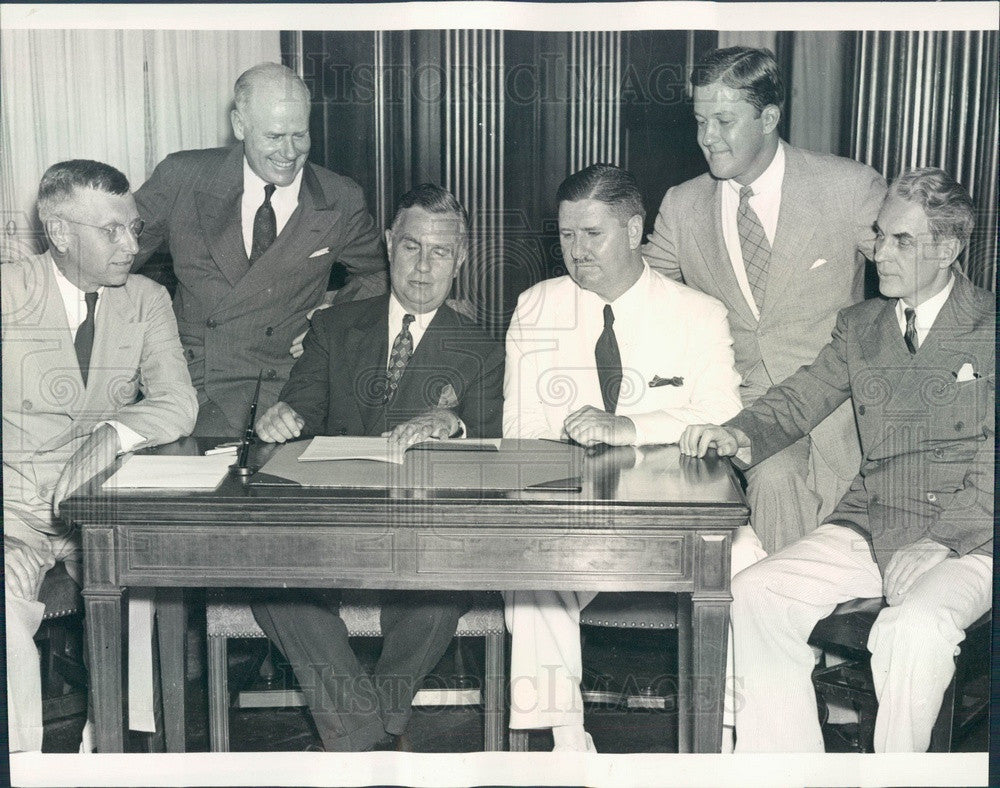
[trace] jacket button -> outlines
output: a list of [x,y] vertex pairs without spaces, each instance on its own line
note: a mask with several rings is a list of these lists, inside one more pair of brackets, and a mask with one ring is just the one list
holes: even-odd
[[871,504],[878,504],[879,502],[879,497],[877,494],[871,496],[870,501]]
[[347,428],[345,427],[341,427],[338,431],[341,436],[343,436],[347,434]]
[[25,399],[22,403],[22,410],[29,411],[33,409],[33,404],[31,400]]
[[939,458],[943,457],[944,453],[942,449],[938,448],[935,448],[932,453],[935,458]]
[[211,329],[213,329],[217,327],[217,322],[213,319],[209,318],[206,322],[206,326]]
[[273,327],[266,327],[265,332],[266,336],[272,336],[274,332]]
[[933,503],[937,501],[937,497],[935,493],[931,492],[930,492],[926,494],[926,500],[929,502]]
[[863,404],[859,404],[857,408],[857,412],[860,416],[865,414],[865,407]]
[[957,431],[961,431],[964,427],[965,426],[963,421],[958,421],[955,425],[955,430]]
[[263,378],[267,380],[275,379],[277,373],[274,369],[270,369],[265,369],[263,374]]

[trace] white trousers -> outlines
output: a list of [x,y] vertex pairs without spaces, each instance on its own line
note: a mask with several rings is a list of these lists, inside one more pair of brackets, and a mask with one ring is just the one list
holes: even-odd
[[[583,724],[583,706],[580,684],[582,677],[582,660],[580,634],[580,611],[596,597],[596,592],[548,591],[514,591],[504,593],[506,623],[511,634],[511,690],[510,727],[514,729],[542,728]],[[738,531],[733,543],[731,565],[734,573],[765,556],[755,533],[745,526]]]
[[[806,642],[816,622],[830,614],[836,605],[849,599],[882,597],[882,577],[865,540],[851,529],[828,523],[780,552],[746,569],[734,578],[732,616],[735,647],[737,752],[824,752],[811,676],[815,655]],[[992,597],[992,558],[974,554],[946,559],[920,577],[901,601],[881,612],[867,640],[878,704],[874,744],[877,752],[926,752],[944,692],[954,674],[954,661],[966,628],[990,608]]]

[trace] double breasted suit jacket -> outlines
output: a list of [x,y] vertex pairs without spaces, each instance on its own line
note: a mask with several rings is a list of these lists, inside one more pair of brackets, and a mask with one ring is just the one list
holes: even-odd
[[279,398],[297,411],[305,421],[303,435],[377,435],[438,406],[451,408],[465,424],[467,437],[501,437],[504,354],[501,345],[469,319],[442,304],[425,331],[405,369],[391,402],[385,402],[387,360],[389,354],[388,295],[333,307],[316,314],[304,344],[304,350]]
[[137,267],[163,244],[169,248],[178,285],[173,304],[191,377],[203,404],[210,400],[222,410],[233,432],[243,429],[258,372],[263,372],[260,409],[273,405],[295,361],[288,352],[295,337],[307,329],[306,313],[322,300],[333,263],[343,263],[351,277],[337,296],[338,302],[364,298],[386,291],[386,263],[379,232],[366,208],[362,191],[354,181],[309,163],[304,166],[298,206],[270,248],[251,266],[247,257],[242,231],[243,145],[228,148],[186,151],[169,155],[135,194],[139,211],[146,224],[136,261]]
[[68,458],[102,421],[115,420],[145,437],[145,445],[165,444],[191,432],[197,413],[197,399],[187,371],[167,290],[143,276],[130,275],[122,287],[104,287],[95,322],[95,335],[87,386],[83,382],[66,314],[48,253],[2,265],[3,459],[5,530],[11,535],[24,528],[50,535],[60,535],[65,524],[52,516],[52,491]]
[[[806,151],[784,144],[785,167],[778,220],[770,260],[765,298],[758,322],[738,285],[724,240],[721,216],[721,193],[726,184],[706,174],[667,190],[652,232],[642,251],[647,262],[667,275],[717,298],[727,307],[737,370],[742,378],[741,395],[745,405],[813,359],[829,339],[839,310],[863,298],[864,257],[859,248],[870,255],[874,238],[872,226],[885,195],[886,185],[881,176],[868,166],[843,158]],[[857,439],[849,408],[843,409],[812,432],[812,440],[842,478],[851,479],[857,459]]]
[[729,422],[751,437],[751,462],[759,462],[801,437],[848,397],[852,397],[863,453],[862,464],[849,489],[826,521],[845,524],[866,535],[882,571],[895,550],[927,536],[962,555],[974,551],[992,554],[995,421],[995,296],[973,285],[957,272],[954,288],[916,355],[908,354],[895,313],[895,300],[871,299],[840,312],[832,339],[813,363],[774,388]]

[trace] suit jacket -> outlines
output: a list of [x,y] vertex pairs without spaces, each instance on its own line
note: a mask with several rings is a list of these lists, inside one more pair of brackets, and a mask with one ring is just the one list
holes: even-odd
[[[750,436],[752,462],[757,463],[798,439],[840,404],[852,396],[863,450],[862,464],[850,488],[826,521],[847,524],[867,536],[882,570],[895,550],[927,536],[963,555],[971,551],[992,553],[994,472],[995,332],[995,295],[972,285],[963,275],[957,273],[954,288],[915,356],[908,354],[895,314],[895,300],[871,299],[840,312],[831,341],[813,363],[775,387],[729,422]],[[959,383],[957,373],[968,363],[980,377]]]
[[[721,190],[724,184],[707,173],[667,191],[655,221],[654,230],[642,250],[646,261],[666,274],[720,300],[728,309],[737,369],[743,379],[741,395],[747,405],[803,365],[811,362],[829,339],[839,310],[863,298],[864,258],[858,248],[870,255],[874,237],[872,226],[885,195],[886,183],[872,168],[851,160],[807,151],[784,144],[786,158],[779,214],[769,268],[764,304],[756,321],[736,280],[723,236],[721,217]],[[852,478],[858,462],[857,434],[847,406],[812,432],[814,444],[843,479]]]
[[438,309],[406,367],[390,404],[384,401],[388,347],[388,294],[374,298],[341,305],[317,313],[304,343],[304,351],[278,398],[293,407],[305,420],[303,435],[362,435],[377,436],[403,422],[437,407],[450,407],[465,423],[467,437],[499,437],[501,427],[503,364],[502,347],[472,321],[444,305]]
[[52,517],[52,491],[67,460],[100,422],[115,419],[147,439],[141,446],[167,443],[191,432],[197,413],[197,399],[190,380],[166,289],[142,276],[130,275],[122,287],[104,287],[96,318],[94,342],[87,387],[83,383],[69,327],[48,252],[2,266],[3,453],[5,529],[28,528],[53,536],[63,531],[63,524]]
[[135,195],[140,214],[146,223],[136,261],[136,268],[161,245],[168,245],[178,283],[173,305],[191,376],[203,406],[209,400],[222,409],[232,434],[241,430],[247,417],[256,377],[263,370],[260,411],[274,403],[295,361],[288,352],[294,338],[307,329],[306,313],[320,302],[327,286],[331,267],[336,261],[345,265],[352,277],[336,297],[343,302],[386,291],[386,265],[379,233],[366,208],[361,188],[349,179],[309,163],[304,166],[298,207],[271,247],[250,267],[242,235],[243,148],[241,143],[231,148],[185,151],[168,156]]
[[[616,412],[633,419],[640,443],[675,443],[686,425],[724,420],[739,411],[739,375],[734,371],[732,345],[724,308],[718,301],[646,268],[637,284],[629,322],[616,315],[616,338],[622,351],[623,383]],[[600,319],[581,320],[581,309],[588,309],[595,318],[602,312],[601,298],[580,288],[568,275],[540,282],[520,295],[506,338],[507,357],[504,390],[504,436],[526,438],[560,438],[566,416],[586,405],[604,409],[594,352],[603,324]],[[680,385],[649,386],[653,378],[682,378]],[[638,327],[628,332],[638,314]]]

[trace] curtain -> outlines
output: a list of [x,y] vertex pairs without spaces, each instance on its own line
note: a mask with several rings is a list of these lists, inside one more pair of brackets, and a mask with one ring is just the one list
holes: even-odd
[[793,145],[814,151],[839,155],[845,153],[841,141],[844,118],[842,108],[844,80],[846,34],[828,31],[816,32],[801,31],[792,34],[791,72],[789,89],[790,93],[789,134],[788,141]]
[[858,109],[852,135],[852,155],[876,168],[889,180],[912,167],[933,166],[946,170],[970,191],[976,207],[977,226],[969,247],[960,262],[973,283],[995,290],[997,261],[996,256],[998,141],[998,35],[996,31],[928,32],[862,32],[857,34],[853,105]]

